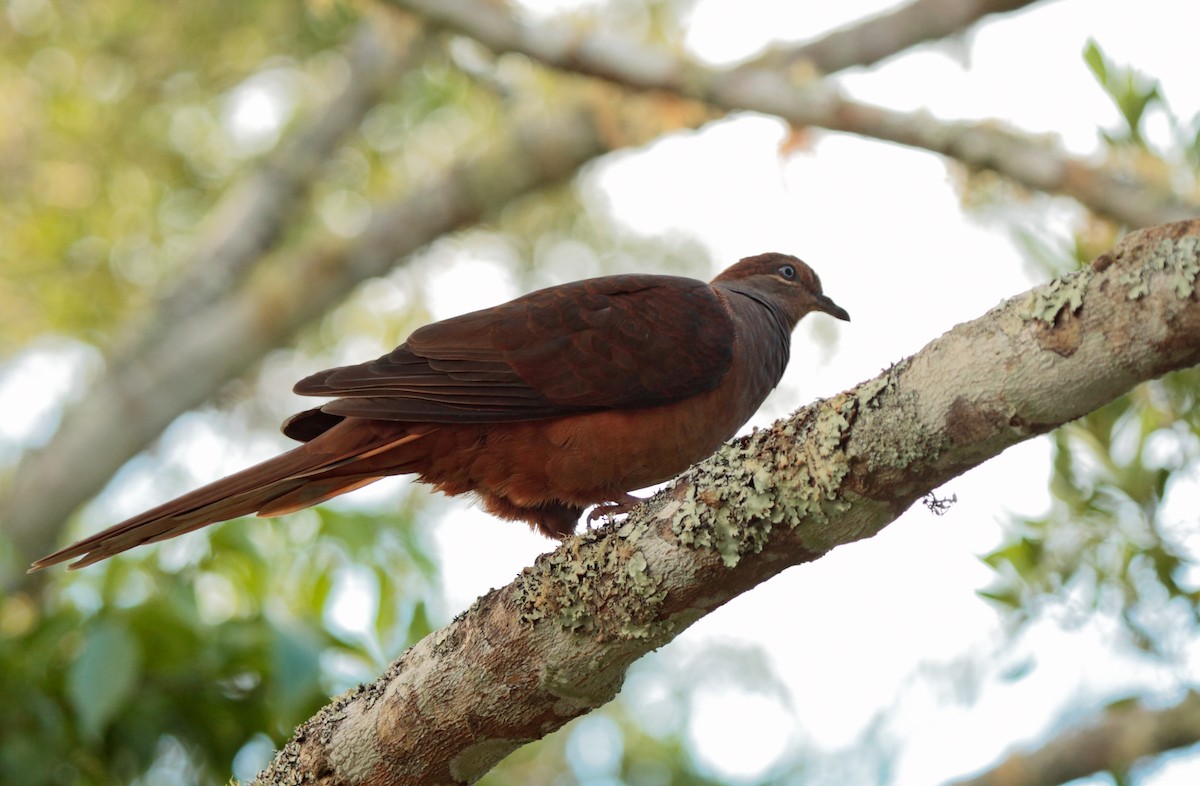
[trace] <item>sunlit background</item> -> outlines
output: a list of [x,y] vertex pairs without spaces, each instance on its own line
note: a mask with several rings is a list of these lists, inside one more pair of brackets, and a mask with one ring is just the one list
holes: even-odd
[[[1022,291],[1069,265],[1087,213],[1073,201],[973,182],[960,169],[929,153],[847,135],[789,128],[776,118],[744,113],[603,158],[559,191],[527,201],[484,226],[441,238],[389,276],[367,283],[320,324],[199,410],[176,418],[153,447],[126,464],[71,525],[73,535],[96,530],[172,495],[275,454],[286,442],[270,425],[306,404],[288,393],[294,380],[320,367],[374,358],[422,323],[494,304],[540,285],[655,266],[706,278],[742,256],[774,249],[803,257],[854,321],[809,316],[796,332],[789,374],[750,425],[759,425],[872,377],[957,324]],[[1009,450],[937,492],[955,501],[942,516],[917,505],[878,536],[781,575],[719,609],[634,668],[618,701],[551,737],[559,783],[938,784],[984,769],[1015,747],[1032,747],[1127,695],[1168,706],[1200,680],[1194,621],[1179,629],[1168,605],[1142,622],[1159,636],[1150,647],[1131,636],[1119,608],[1071,594],[1031,602],[1020,622],[978,592],[997,588],[998,569],[981,558],[1010,542],[1015,529],[1050,512],[1051,439],[1042,437]],[[0,466],[9,474],[22,452],[50,440],[66,407],[102,374],[124,318],[147,310],[212,222],[216,198],[308,112],[346,85],[350,68],[335,44],[349,26],[347,9],[313,7],[313,42],[292,48],[231,18],[238,41],[220,39],[220,20],[192,12],[176,26],[181,48],[240,53],[223,68],[175,63],[169,35],[145,32],[145,52],[106,51],[79,32],[74,7],[42,0],[8,2],[0,96],[10,119],[0,127],[0,152],[22,139],[42,156],[16,207],[0,208],[1,317],[6,324],[0,380]],[[184,576],[200,628],[272,618],[302,655],[272,659],[315,677],[319,695],[294,698],[299,708],[374,676],[423,630],[440,626],[556,544],[401,480],[391,480],[277,524],[249,521],[173,541],[68,578],[57,571],[41,593],[85,628],[111,607],[123,620],[104,656],[136,661],[132,671],[101,662],[80,677],[81,642],[55,662],[75,681],[58,701],[92,720],[80,737],[93,742],[134,712],[138,682],[151,664],[134,611],[161,591],[160,575]],[[1083,58],[1088,44],[1158,80],[1165,103],[1150,108],[1141,127],[1151,148],[1171,151],[1200,108],[1193,9],[1182,3],[1057,0],[987,20],[968,32],[835,77],[851,96],[880,105],[950,119],[995,119],[1099,163],[1106,153],[1099,130],[1119,131],[1122,117]],[[283,255],[320,235],[353,242],[388,191],[444,166],[478,137],[477,116],[452,101],[467,90],[439,71],[422,102],[394,94],[367,113],[353,141],[325,163],[303,225],[291,227]],[[811,39],[897,4],[698,0],[675,10],[686,54],[719,66],[753,56],[766,45]],[[1195,548],[1200,470],[1182,458],[1158,518],[1184,551]],[[163,735],[140,782],[210,782],[190,739]],[[1129,784],[1169,786],[1200,784],[1200,753],[1186,748],[1138,768]],[[265,723],[232,749],[231,774],[249,780],[288,732]],[[530,25],[575,15],[585,27],[605,3],[528,3]],[[26,636],[37,615],[11,597],[0,619],[0,636]],[[652,29],[634,3],[623,4],[607,26],[634,37]],[[539,772],[524,750],[488,778],[506,784]],[[670,751],[628,770],[629,750],[649,740]],[[90,699],[85,679],[128,681],[126,689]],[[1148,451],[1194,458],[1194,436]],[[311,555],[270,572],[263,565],[298,550]],[[381,547],[355,530],[394,526]],[[199,657],[202,636],[174,658]],[[326,584],[308,588],[304,574],[318,569]],[[223,549],[245,549],[259,557],[223,557]],[[102,116],[141,112],[137,124]],[[1114,784],[1106,773],[1077,784]],[[265,678],[246,676],[248,694]],[[224,574],[215,559],[241,566]]]

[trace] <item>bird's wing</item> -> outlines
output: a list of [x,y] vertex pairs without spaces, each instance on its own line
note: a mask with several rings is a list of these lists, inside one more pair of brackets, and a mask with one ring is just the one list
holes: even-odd
[[327,416],[347,416],[429,423],[477,423],[537,419],[604,409],[645,407],[670,403],[716,387],[733,362],[734,326],[723,302],[706,283],[682,277],[650,275],[618,275],[539,290],[502,305],[418,328],[403,345],[373,362],[323,371],[296,384],[298,394],[337,397],[319,409]]

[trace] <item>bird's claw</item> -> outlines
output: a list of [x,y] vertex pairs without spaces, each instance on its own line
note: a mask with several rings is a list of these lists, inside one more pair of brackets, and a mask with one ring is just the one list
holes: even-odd
[[597,505],[588,513],[587,520],[589,526],[599,519],[606,518],[610,520],[615,516],[629,513],[633,508],[642,503],[643,499],[626,493],[619,499]]

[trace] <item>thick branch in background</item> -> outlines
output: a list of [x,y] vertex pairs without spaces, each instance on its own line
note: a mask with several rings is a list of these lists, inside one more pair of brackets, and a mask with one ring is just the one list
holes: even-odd
[[815,560],[835,547],[873,536],[922,496],[1009,447],[1094,410],[1144,381],[1200,362],[1200,219],[1137,232],[1089,266],[1006,301],[977,320],[956,327],[878,377],[732,443],[616,524],[570,539],[503,589],[490,592],[451,625],[421,640],[377,681],[337,700],[300,729],[258,781],[265,784],[295,783],[303,775],[323,784],[420,784],[473,782],[510,752],[613,698],[629,665],[725,602],[793,565]]
[[518,52],[556,68],[603,78],[632,88],[665,90],[730,111],[749,110],[777,116],[799,127],[812,126],[895,142],[948,156],[972,168],[993,170],[1028,188],[1072,197],[1093,211],[1136,228],[1185,219],[1200,213],[1200,203],[1178,196],[1158,184],[1071,157],[1052,143],[1004,129],[997,123],[942,122],[923,112],[905,113],[854,101],[844,96],[826,80],[751,65],[731,70],[714,69],[684,58],[667,49],[598,34],[581,34],[576,28],[547,24],[535,27],[523,24],[501,5],[483,0],[390,0],[394,4],[421,14],[429,23],[449,26],[497,52]]
[[431,48],[420,24],[408,15],[377,13],[358,25],[344,54],[348,70],[343,88],[316,117],[300,126],[242,180],[229,188],[208,216],[190,257],[181,264],[182,274],[158,301],[149,325],[132,325],[129,344],[109,354],[110,367],[136,361],[139,354],[159,342],[159,331],[174,322],[185,319],[231,293],[270,250],[275,249],[288,229],[306,208],[308,194],[333,155],[360,126],[365,117],[402,75],[423,61]]
[[[4,519],[21,560],[51,550],[62,520],[79,504],[100,489],[122,463],[142,449],[179,414],[203,403],[225,383],[335,306],[365,280],[387,274],[406,257],[443,235],[464,227],[519,196],[568,178],[589,160],[620,147],[644,144],[664,133],[699,123],[708,114],[699,107],[660,96],[631,101],[614,95],[611,87],[574,90],[556,103],[547,95],[528,113],[518,105],[505,129],[482,149],[464,152],[454,165],[390,203],[376,206],[367,228],[352,242],[329,242],[257,271],[240,290],[189,317],[164,326],[155,343],[118,375],[108,375],[67,418],[53,441],[27,462],[14,483]],[[660,111],[662,102],[676,105],[674,111]]]
[[1195,744],[1200,737],[1200,695],[1189,691],[1181,702],[1167,708],[1152,708],[1137,704],[1123,704],[1107,709],[1100,720],[1084,728],[1073,729],[1050,740],[1033,752],[1013,754],[995,767],[975,777],[955,782],[952,786],[1056,786],[1099,772],[1127,773],[1140,759]]
[[831,73],[855,66],[868,66],[915,46],[961,33],[986,16],[1013,11],[1038,2],[1038,0],[916,0],[894,10],[832,32],[818,40],[798,46],[774,48],[755,60],[748,67],[776,70],[806,63],[823,73]]

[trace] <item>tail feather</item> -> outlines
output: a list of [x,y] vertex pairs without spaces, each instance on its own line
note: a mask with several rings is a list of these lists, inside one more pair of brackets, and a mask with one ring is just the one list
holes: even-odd
[[[386,476],[407,471],[416,453],[411,450],[389,462],[387,451],[417,439],[432,430],[425,426],[414,432],[400,424],[348,419],[304,445],[179,497],[115,525],[34,562],[30,573],[79,557],[68,569],[81,568],[142,544],[166,540],[210,524],[256,513],[262,516],[273,516],[307,507]],[[374,473],[364,476],[364,469]]]
[[351,477],[338,477],[308,482],[278,496],[265,503],[257,512],[258,517],[272,517],[286,514],[312,506],[379,480],[379,475],[359,478]]

